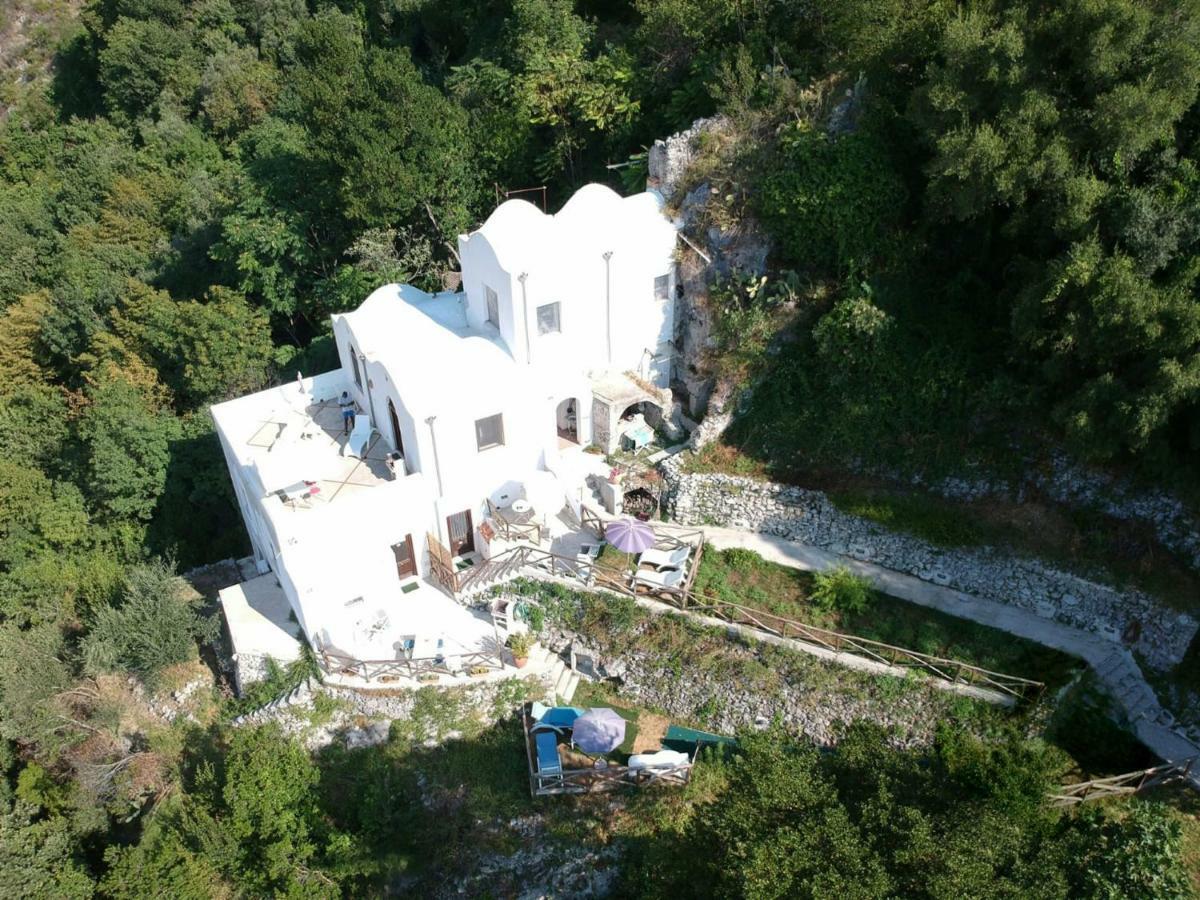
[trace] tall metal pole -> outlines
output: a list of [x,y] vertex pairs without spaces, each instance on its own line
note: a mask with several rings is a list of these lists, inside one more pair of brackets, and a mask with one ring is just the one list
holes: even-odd
[[614,251],[608,251],[603,254],[606,267],[606,325],[607,347],[607,361],[610,366],[612,363],[612,332],[611,309],[611,270],[610,261]]
[[527,365],[531,363],[531,344],[529,322],[526,283],[528,272],[522,272],[518,277],[522,289],[524,328],[524,332],[526,344],[526,357]]
[[366,410],[368,421],[374,428],[373,413],[373,401],[371,393],[371,380],[366,365],[366,355],[360,352],[358,356],[364,380],[364,385],[367,395],[368,402]]
[[437,445],[436,436],[434,429],[434,424],[436,420],[437,416],[431,416],[424,419],[430,430],[431,437],[436,476],[438,487],[438,496],[441,497],[443,493],[442,479],[440,472],[440,464]]

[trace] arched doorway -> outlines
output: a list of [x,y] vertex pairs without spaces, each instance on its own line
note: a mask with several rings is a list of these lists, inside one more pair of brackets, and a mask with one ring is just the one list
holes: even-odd
[[656,430],[663,421],[663,408],[657,403],[650,400],[641,400],[627,406],[618,418],[616,425],[617,446],[623,449],[639,450],[655,441]]
[[579,444],[578,404],[576,398],[567,398],[560,402],[556,409],[556,424],[559,440]]

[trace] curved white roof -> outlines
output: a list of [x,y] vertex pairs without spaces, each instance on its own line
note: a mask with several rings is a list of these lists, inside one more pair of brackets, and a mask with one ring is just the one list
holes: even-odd
[[534,257],[542,258],[569,250],[574,252],[632,250],[642,253],[669,254],[675,246],[676,231],[662,213],[662,199],[654,192],[644,192],[625,198],[603,184],[593,183],[581,187],[555,215],[546,214],[525,200],[513,199],[501,204],[472,236],[483,235],[491,246],[501,266],[507,271],[515,273],[525,269]]
[[461,293],[428,294],[409,285],[389,284],[374,291],[357,310],[344,314],[360,350],[382,364],[401,392],[406,404],[413,415],[436,414],[445,403],[445,397],[459,397],[465,402],[478,394],[482,381],[490,391],[525,390],[529,374],[515,363],[497,335],[472,330],[467,323]]

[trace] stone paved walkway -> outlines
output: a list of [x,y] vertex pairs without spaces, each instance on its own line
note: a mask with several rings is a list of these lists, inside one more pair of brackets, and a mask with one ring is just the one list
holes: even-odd
[[[806,571],[820,571],[842,565],[871,580],[880,591],[907,601],[986,625],[1084,659],[1127,716],[1140,740],[1155,754],[1168,761],[1180,761],[1200,754],[1200,747],[1174,728],[1174,719],[1159,703],[1131,652],[1118,643],[1041,617],[1032,612],[993,601],[984,600],[889,569],[774,536],[731,528],[705,526],[703,530],[708,544],[719,549],[736,548],[748,549],[775,563]],[[1200,772],[1191,779],[1200,790]]]

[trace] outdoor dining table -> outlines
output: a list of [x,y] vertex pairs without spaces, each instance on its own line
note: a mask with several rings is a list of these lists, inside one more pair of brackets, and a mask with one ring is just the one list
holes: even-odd
[[528,501],[518,500],[513,502],[510,506],[501,508],[497,511],[499,516],[507,523],[519,525],[524,524],[532,520],[534,515],[534,511]]

